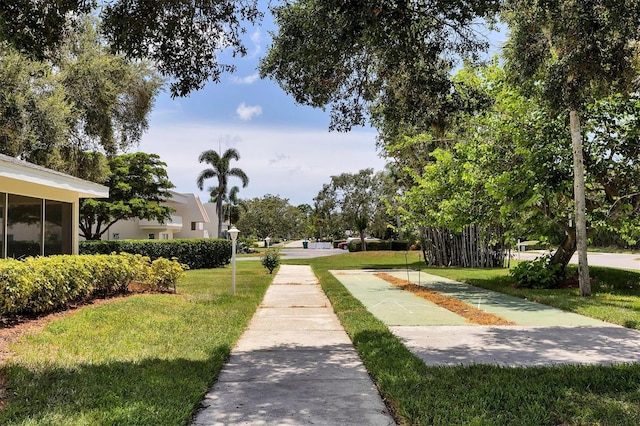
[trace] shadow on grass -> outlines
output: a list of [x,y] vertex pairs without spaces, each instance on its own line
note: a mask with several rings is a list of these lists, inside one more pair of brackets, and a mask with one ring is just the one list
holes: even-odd
[[206,360],[172,359],[168,360],[152,359],[136,362],[115,362],[97,365],[79,365],[70,369],[59,367],[28,368],[15,364],[4,367],[1,372],[7,379],[9,399],[8,404],[0,414],[0,424],[60,424],[183,425],[188,423],[206,391],[211,386],[230,352],[230,347],[219,346]]
[[389,401],[393,401],[399,414],[411,424],[430,425],[471,424],[521,424],[536,425],[559,424],[601,424],[634,425],[640,423],[640,399],[637,394],[640,380],[640,365],[589,366],[507,367],[480,365],[446,367],[440,366],[428,367],[411,355],[391,333],[382,331],[361,331],[354,336],[354,341],[368,369]]

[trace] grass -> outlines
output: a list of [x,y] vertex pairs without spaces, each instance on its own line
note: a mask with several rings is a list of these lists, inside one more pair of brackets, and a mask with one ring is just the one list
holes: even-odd
[[214,382],[231,349],[253,314],[273,276],[267,274],[258,262],[239,262],[237,271],[236,296],[231,296],[230,268],[189,271],[178,288],[180,295],[138,295],[95,307],[88,307],[75,314],[50,323],[42,332],[25,336],[11,347],[16,354],[1,371],[7,382],[10,398],[0,415],[0,425],[187,425],[207,390]]
[[[450,367],[428,367],[416,357],[377,319],[327,271],[334,269],[383,268],[413,267],[418,270],[419,262],[406,259],[402,253],[360,253],[307,260],[290,260],[282,263],[308,263],[312,266],[341,321],[351,338],[376,385],[401,424],[426,425],[640,425],[640,365],[594,366],[571,366],[516,368],[481,365]],[[607,311],[603,290],[609,293],[634,293],[638,274],[593,268],[593,276],[604,277],[591,301],[571,296],[571,290],[561,290],[557,299],[547,295],[547,301],[558,301],[568,294],[573,300],[574,309],[584,309],[593,304]],[[505,270],[428,269],[428,272],[499,289],[510,288]],[[634,309],[630,309],[631,315],[639,316]],[[625,285],[635,287],[626,290]],[[632,280],[624,285],[627,278]]]
[[[230,296],[230,269],[191,271],[179,287],[180,295],[142,295],[84,310],[48,325],[44,331],[24,338],[12,346],[16,356],[0,372],[7,378],[11,399],[0,415],[0,424],[19,425],[180,425],[188,423],[262,297],[271,278],[257,261],[238,262],[237,297]],[[283,263],[311,264],[333,306],[381,393],[402,424],[429,425],[640,425],[640,365],[509,368],[481,365],[450,367],[428,367],[411,352],[329,273],[329,269],[402,268],[425,269],[416,253],[371,252],[349,254],[305,260],[283,259]],[[512,288],[504,270],[454,269],[428,269],[427,272],[514,294],[590,315],[606,315],[637,328],[639,290],[637,273],[593,267],[595,296],[589,299],[579,298],[575,290],[517,290]]]

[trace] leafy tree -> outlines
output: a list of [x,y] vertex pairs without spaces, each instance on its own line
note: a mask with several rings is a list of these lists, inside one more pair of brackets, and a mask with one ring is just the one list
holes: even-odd
[[98,15],[103,23],[102,30],[112,52],[124,54],[128,59],[147,59],[154,63],[161,74],[172,78],[171,89],[172,96],[184,96],[195,90],[202,88],[208,80],[219,81],[221,73],[235,69],[232,65],[219,63],[215,53],[228,48],[235,55],[244,55],[246,51],[241,39],[245,23],[256,23],[261,17],[256,0],[211,0],[195,1],[159,0],[155,1],[139,0],[116,0],[99,2],[95,0],[18,0],[0,2],[0,40],[6,40],[18,49],[36,59],[50,58],[58,49],[69,30],[78,26],[76,17],[82,14]]
[[541,96],[552,109],[563,109],[568,112],[573,152],[576,236],[579,259],[580,294],[587,297],[591,292],[587,260],[587,229],[581,118],[586,104],[613,93],[627,93],[630,86],[637,76],[634,64],[638,57],[638,45],[640,22],[640,0],[628,0],[623,3],[601,0],[576,1],[570,0],[555,0],[540,2],[528,0],[509,0],[503,15],[510,28],[510,39],[506,47],[506,61],[509,71],[522,85],[526,85],[531,91],[539,90]]
[[[570,136],[566,130],[566,118],[564,112],[553,112],[541,105],[537,96],[526,97],[508,81],[496,60],[491,66],[478,68],[466,67],[457,74],[456,79],[464,78],[468,85],[494,99],[490,109],[464,116],[452,133],[455,144],[428,151],[429,139],[425,136],[410,138],[388,148],[397,148],[413,183],[401,199],[406,222],[427,226],[436,224],[458,230],[470,223],[503,229],[507,237],[532,236],[560,244],[549,264],[552,269],[564,270],[575,250],[575,222],[570,219],[573,206],[573,180]],[[639,213],[640,154],[636,148],[640,125],[640,103],[636,95],[630,97],[615,95],[584,107],[584,149],[586,173],[586,205],[591,229],[601,229],[616,233],[632,244],[638,239]],[[406,153],[428,153],[422,159],[424,166],[414,167],[420,161]]]
[[382,188],[383,172],[374,173],[373,169],[367,167],[354,174],[346,173],[331,177],[331,182],[328,186],[329,192],[340,212],[341,217],[345,224],[358,233],[362,243],[363,250],[366,250],[365,236],[367,230],[373,230],[380,231],[381,227],[386,229],[387,221],[385,204],[382,199],[384,195]]
[[105,178],[100,157],[90,152],[97,150],[112,156],[136,144],[148,126],[147,117],[162,82],[147,65],[141,62],[132,63],[119,56],[112,55],[103,47],[95,28],[94,20],[87,18],[81,20],[83,30],[67,37],[54,58],[47,62],[32,61],[5,44],[0,42],[0,76],[4,84],[0,87],[0,152],[82,178],[101,181]]
[[99,24],[93,18],[87,18],[82,21],[82,31],[70,34],[64,41],[52,61],[60,70],[61,83],[65,89],[66,97],[73,111],[72,136],[71,144],[85,149],[98,148],[109,155],[114,155],[138,144],[148,127],[147,118],[163,82],[148,62],[128,60],[121,55],[112,54],[106,47],[98,31]]
[[243,234],[255,236],[260,239],[271,238],[290,238],[303,235],[304,219],[302,214],[298,208],[289,204],[289,200],[269,194],[263,197],[246,200],[247,210],[241,217],[238,223],[238,227],[242,230]]
[[66,101],[66,94],[58,74],[53,73],[50,65],[29,59],[4,43],[0,42],[0,108],[0,153],[14,157],[18,157],[37,164],[60,170],[60,165],[53,154],[68,142],[70,131],[68,123],[73,117],[71,105]]
[[344,221],[340,213],[339,206],[335,190],[330,184],[324,184],[322,188],[314,199],[314,207],[308,234],[310,236],[314,236],[317,240],[334,239],[339,239],[344,238],[345,231],[349,227]]
[[202,191],[205,179],[216,178],[218,182],[218,186],[209,188],[212,201],[216,203],[216,212],[218,216],[218,238],[220,238],[222,233],[222,226],[223,204],[229,190],[228,183],[229,177],[234,176],[241,179],[243,188],[248,185],[249,179],[244,171],[240,168],[230,167],[231,160],[240,160],[240,153],[235,149],[229,148],[221,155],[217,152],[213,150],[207,150],[202,152],[199,157],[199,163],[204,162],[212,167],[200,172],[197,181],[197,186]]
[[[449,89],[446,72],[455,63],[456,57],[470,55],[488,46],[475,29],[478,19],[492,17],[500,2],[496,0],[438,0],[430,2],[381,1],[303,0],[295,2],[286,2],[273,10],[279,31],[273,38],[273,44],[260,66],[261,75],[271,77],[299,103],[316,107],[331,107],[331,129],[348,130],[353,126],[364,124],[368,110],[378,99],[385,98],[383,106],[394,107],[388,101],[394,98],[395,89],[394,78],[402,74],[419,76],[419,86],[404,86],[416,93],[427,92],[447,93]],[[409,103],[413,97],[404,97]]]
[[116,156],[109,159],[111,174],[105,183],[109,188],[109,199],[85,199],[81,202],[80,211],[80,230],[83,237],[88,240],[99,240],[104,233],[117,221],[137,218],[163,222],[171,216],[172,208],[162,205],[163,201],[171,197],[170,189],[174,187],[168,179],[166,172],[166,163],[161,161],[158,155],[138,152]]

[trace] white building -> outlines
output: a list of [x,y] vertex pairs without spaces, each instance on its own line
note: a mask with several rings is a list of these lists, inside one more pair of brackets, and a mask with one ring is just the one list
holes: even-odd
[[102,238],[107,240],[130,239],[164,239],[187,238],[215,238],[217,233],[217,217],[215,213],[215,204],[213,208],[213,214],[211,214],[210,203],[203,204],[198,195],[189,193],[185,194],[171,191],[172,197],[163,203],[175,210],[170,219],[164,223],[155,220],[133,219],[117,222],[111,226]]
[[79,216],[79,198],[107,198],[110,190],[105,186],[80,179],[4,155],[0,154],[0,258],[12,257],[19,258],[30,256],[61,254],[78,254]]

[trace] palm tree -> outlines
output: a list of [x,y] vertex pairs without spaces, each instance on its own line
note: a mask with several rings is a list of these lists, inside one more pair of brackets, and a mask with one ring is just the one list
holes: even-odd
[[211,196],[216,204],[216,211],[218,218],[218,233],[217,237],[220,238],[222,231],[222,225],[223,201],[227,198],[228,184],[228,180],[231,175],[241,179],[243,188],[248,185],[249,179],[243,170],[236,168],[230,168],[230,162],[232,159],[238,161],[240,158],[239,152],[233,148],[228,148],[221,157],[218,152],[211,150],[207,150],[201,153],[199,157],[199,163],[205,162],[212,167],[202,170],[197,179],[197,185],[200,190],[203,190],[204,180],[216,177],[218,181],[218,186],[211,188]]
[[[241,214],[241,210],[245,212],[248,210],[248,206],[246,204],[243,199],[238,198],[238,193],[240,189],[238,186],[233,186],[229,191],[228,196],[223,200],[226,204],[223,205],[223,217],[231,223],[237,223]],[[211,202],[215,202],[213,191],[210,196],[212,197]],[[211,191],[215,188],[210,188]]]

